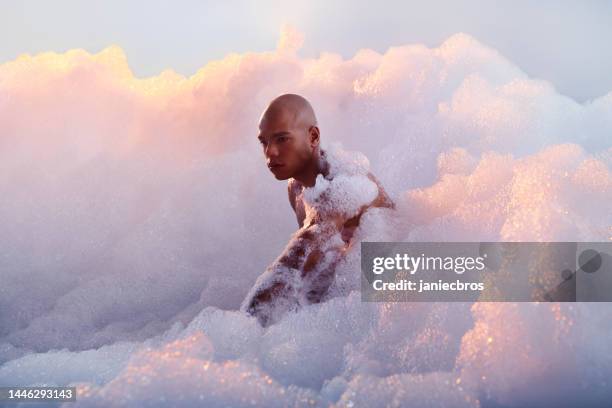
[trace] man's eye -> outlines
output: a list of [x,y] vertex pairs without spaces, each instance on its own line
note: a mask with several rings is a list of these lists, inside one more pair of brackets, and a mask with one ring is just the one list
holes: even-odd
[[260,139],[260,143],[263,147],[264,146],[267,144],[265,141],[261,140]]
[[281,136],[276,139],[276,140],[281,143],[282,143],[288,140],[288,138],[284,136]]

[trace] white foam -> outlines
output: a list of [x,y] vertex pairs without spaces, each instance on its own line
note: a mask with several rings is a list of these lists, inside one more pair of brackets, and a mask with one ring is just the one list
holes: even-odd
[[[335,201],[351,213],[374,191],[361,175],[368,167],[398,203],[398,211],[369,210],[355,234],[356,240],[610,240],[612,94],[585,104],[575,103],[544,82],[531,79],[497,52],[460,33],[436,48],[414,45],[395,47],[383,54],[363,49],[348,61],[329,52],[316,59],[300,59],[294,39],[281,52],[234,54],[205,67],[190,79],[169,73],[146,79],[133,78],[122,51],[115,46],[93,56],[83,51],[23,57],[0,66],[0,192],[0,245],[0,385],[79,383],[85,393],[78,399],[81,406],[169,405],[171,399],[186,405],[227,406],[348,405],[411,404],[422,406],[477,406],[476,400],[512,406],[540,405],[553,395],[557,404],[603,403],[612,398],[609,381],[612,365],[606,350],[612,331],[607,304],[503,304],[362,304],[358,291],[359,252],[356,244],[339,264],[328,301],[289,312],[265,330],[237,309],[256,279],[281,252],[297,228],[284,188],[267,172],[255,138],[257,118],[267,101],[288,90],[306,95],[317,110],[323,142],[343,142],[348,176],[338,174]],[[335,182],[318,179],[319,194]],[[365,156],[353,156],[345,151],[364,151]]]

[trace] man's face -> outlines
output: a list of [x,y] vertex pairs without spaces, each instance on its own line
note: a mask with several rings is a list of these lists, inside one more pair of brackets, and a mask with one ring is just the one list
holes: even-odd
[[295,126],[293,115],[285,111],[269,114],[265,114],[260,123],[260,133],[258,138],[262,146],[268,167],[278,180],[285,180],[293,177],[300,172],[312,157],[312,149],[309,142],[309,129],[303,129]]

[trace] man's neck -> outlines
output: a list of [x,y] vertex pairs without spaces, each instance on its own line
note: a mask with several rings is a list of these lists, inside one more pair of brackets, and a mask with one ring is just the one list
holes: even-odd
[[312,187],[315,185],[318,174],[322,174],[325,176],[328,174],[329,168],[327,161],[323,158],[324,154],[320,154],[318,150],[313,156],[313,158],[298,175],[294,176],[294,179],[298,181],[302,185],[305,187]]

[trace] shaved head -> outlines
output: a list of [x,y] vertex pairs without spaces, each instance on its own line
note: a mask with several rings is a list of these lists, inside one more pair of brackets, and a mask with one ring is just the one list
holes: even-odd
[[303,128],[303,127],[307,128],[311,126],[317,126],[317,120],[313,109],[310,103],[302,96],[295,94],[284,94],[271,101],[268,107],[263,114],[260,123],[260,129],[264,120],[271,120],[275,118],[279,115],[286,115],[290,118],[292,126]]
[[260,132],[258,138],[264,149],[264,153],[268,162],[268,166],[277,179],[282,180],[294,178],[308,185],[313,183],[319,168],[319,131],[315,114],[311,104],[303,97],[296,94],[284,94],[273,99],[261,116],[259,127]]

